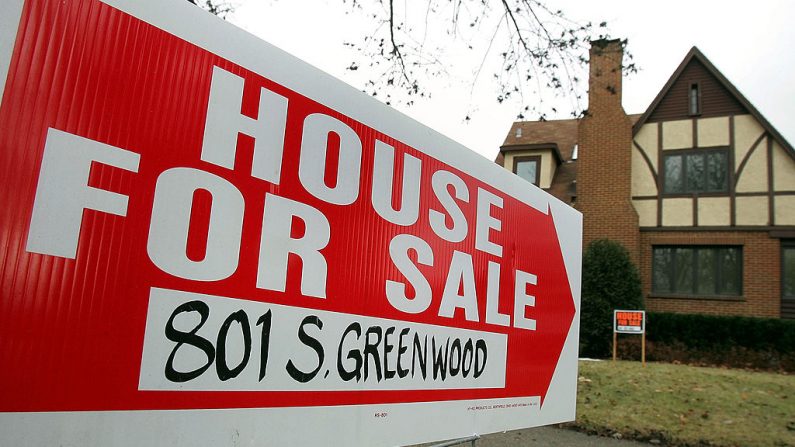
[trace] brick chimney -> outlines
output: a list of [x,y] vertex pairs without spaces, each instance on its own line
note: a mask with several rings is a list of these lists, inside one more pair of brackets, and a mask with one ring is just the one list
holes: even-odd
[[632,260],[638,267],[639,257],[639,227],[637,214],[631,202],[631,159],[632,125],[622,106],[622,63],[624,42],[617,40],[598,40],[592,42],[590,52],[589,105],[586,116],[580,122],[578,132],[579,151],[578,155],[577,194],[576,207],[584,214],[584,248],[593,240],[606,238],[619,242],[629,251]]
[[623,114],[622,103],[622,75],[623,43],[620,39],[613,40],[599,40],[591,42],[590,56],[589,89],[589,112],[611,112],[618,109]]

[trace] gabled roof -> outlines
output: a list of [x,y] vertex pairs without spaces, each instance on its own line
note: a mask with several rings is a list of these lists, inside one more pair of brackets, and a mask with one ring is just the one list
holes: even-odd
[[565,120],[535,121],[524,121],[514,122],[504,142],[501,146],[496,162],[503,165],[503,155],[508,152],[535,149],[552,149],[555,155],[558,166],[552,179],[548,192],[566,203],[571,203],[576,193],[576,177],[577,173],[576,164],[572,158],[574,147],[577,143],[579,119],[567,119]]
[[[566,119],[562,120],[538,121],[524,121],[514,122],[505,140],[495,161],[499,164],[504,164],[504,153],[532,149],[552,148],[556,154],[559,163],[549,187],[548,192],[566,203],[571,203],[576,194],[577,163],[573,156],[574,149],[578,142],[578,135],[579,119]],[[640,115],[629,115],[630,120],[634,122]]]
[[573,147],[577,142],[578,119],[568,119],[566,120],[536,121],[526,121],[514,122],[504,142],[500,148],[501,152],[532,149],[552,148],[558,163],[570,160],[572,153]]
[[661,103],[668,95],[672,88],[677,82],[684,71],[694,60],[702,64],[721,86],[727,90],[741,106],[745,108],[775,140],[781,146],[793,156],[795,157],[795,149],[786,140],[764,117],[753,105],[706,57],[695,45],[691,49],[644,113],[640,117],[633,127],[633,134],[636,134],[640,129],[649,119]]

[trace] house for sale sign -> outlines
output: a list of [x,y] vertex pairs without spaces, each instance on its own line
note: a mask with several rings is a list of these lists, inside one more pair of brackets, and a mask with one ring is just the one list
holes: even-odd
[[181,0],[2,0],[0,43],[0,343],[0,445],[171,445],[402,445],[562,422],[575,418],[581,242],[581,214],[491,162],[316,69]]
[[639,310],[614,310],[614,333],[637,334],[643,334],[645,331],[645,311]]

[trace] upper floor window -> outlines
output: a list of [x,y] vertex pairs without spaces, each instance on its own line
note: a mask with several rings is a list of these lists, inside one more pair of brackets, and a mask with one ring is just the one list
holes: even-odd
[[701,149],[672,152],[664,155],[663,176],[663,192],[667,194],[682,194],[702,192],[728,192],[729,188],[728,173],[728,149],[724,148],[716,149]]
[[688,111],[689,115],[701,115],[701,96],[700,87],[698,83],[692,83],[689,88],[688,99],[689,109]]
[[534,156],[519,156],[514,158],[513,172],[520,177],[532,183],[537,186],[540,184],[540,174],[541,156],[538,155]]

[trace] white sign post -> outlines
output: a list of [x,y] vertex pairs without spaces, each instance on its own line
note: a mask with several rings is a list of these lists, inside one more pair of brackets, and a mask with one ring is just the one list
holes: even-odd
[[617,355],[617,334],[640,334],[642,338],[641,344],[642,364],[645,368],[645,345],[646,340],[645,333],[645,311],[641,310],[614,310],[613,327],[613,362],[615,362]]

